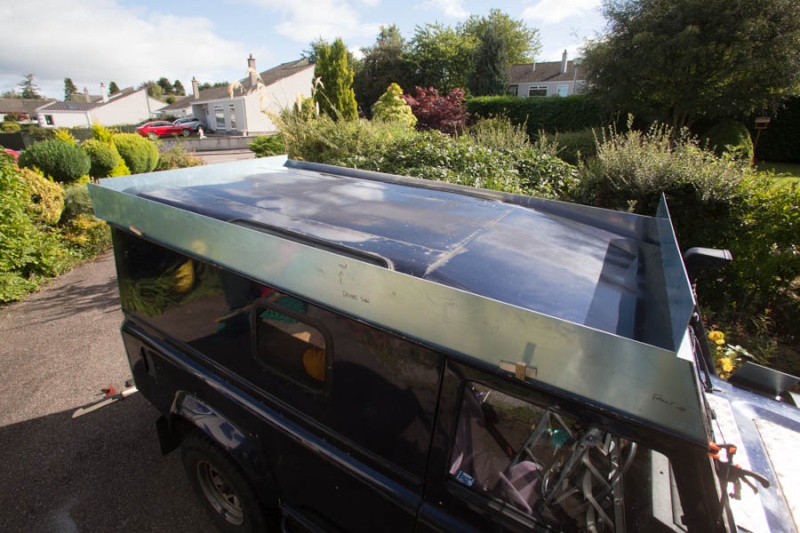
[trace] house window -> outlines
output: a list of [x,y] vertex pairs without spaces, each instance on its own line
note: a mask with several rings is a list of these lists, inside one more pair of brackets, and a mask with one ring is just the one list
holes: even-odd
[[229,104],[229,108],[230,128],[233,130],[237,130],[238,128],[237,129],[236,113],[234,104]]
[[51,125],[50,126],[54,125],[54,120],[52,115],[44,115],[45,120],[47,125]]
[[569,96],[568,95],[568,85],[566,84],[559,84],[558,87],[558,96],[563,97]]
[[532,86],[529,88],[528,95],[530,97],[540,97],[547,96],[547,86]]
[[226,129],[224,108],[218,105],[214,107],[215,113],[216,129],[221,130]]
[[518,96],[518,94],[519,86],[515,84],[514,85],[510,85],[508,88],[508,94],[512,96]]
[[271,289],[265,288],[265,297],[257,302],[256,323],[256,360],[266,368],[308,389],[320,391],[324,388],[328,374],[330,346],[327,337],[323,332],[323,325],[307,315],[309,305],[298,299]]

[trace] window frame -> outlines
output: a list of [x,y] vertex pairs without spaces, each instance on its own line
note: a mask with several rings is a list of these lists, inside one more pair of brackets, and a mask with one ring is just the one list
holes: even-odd
[[[294,311],[263,298],[258,298],[252,302],[251,322],[252,342],[252,356],[259,367],[281,379],[304,391],[317,396],[330,396],[332,385],[333,349],[334,351],[333,339],[327,328],[320,320]],[[271,364],[266,358],[262,357],[259,348],[260,330],[259,326],[260,314],[267,309],[275,311],[299,322],[314,328],[322,334],[325,341],[325,379],[320,388],[315,388],[299,380]],[[283,295],[298,299],[308,305],[315,305],[285,292],[277,290]]]
[[[547,97],[549,91],[548,86],[544,85],[532,85],[528,87],[528,97]],[[544,94],[532,94],[533,91],[540,91],[544,89]]]

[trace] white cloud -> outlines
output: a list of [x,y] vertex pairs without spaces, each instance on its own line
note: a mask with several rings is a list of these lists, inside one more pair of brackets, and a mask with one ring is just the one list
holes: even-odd
[[46,96],[63,98],[63,78],[70,77],[81,91],[86,85],[92,94],[99,94],[99,83],[113,80],[120,86],[137,85],[143,81],[165,76],[172,80],[180,78],[185,85],[194,76],[203,81],[216,81],[229,78],[229,72],[243,73],[248,52],[243,43],[224,39],[215,35],[212,21],[203,17],[183,17],[121,6],[114,0],[27,0],[23,2],[3,2],[0,8],[0,21],[30,21],[25,24],[7,24],[3,31],[6,42],[14,45],[0,47],[0,81],[4,90],[14,87],[26,73],[34,73],[34,80]]
[[421,6],[422,9],[440,12],[446,16],[446,17],[460,19],[466,18],[471,14],[464,8],[464,0],[424,0]]
[[[346,41],[350,39],[356,39],[375,36],[379,30],[381,23],[363,23],[360,19],[359,7],[351,1],[341,0],[249,0],[249,3],[271,9],[284,15],[282,21],[274,27],[280,35],[297,42],[309,43],[320,37],[329,41],[339,37]],[[380,0],[359,0],[360,3],[373,8]]]
[[555,24],[573,18],[580,16],[596,14],[597,10],[601,3],[600,0],[541,0],[533,6],[525,8],[522,14],[523,19],[539,22]]

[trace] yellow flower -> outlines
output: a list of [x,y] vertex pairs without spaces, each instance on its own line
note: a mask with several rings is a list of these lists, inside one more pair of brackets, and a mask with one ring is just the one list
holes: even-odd
[[715,341],[715,343],[719,346],[720,346],[724,345],[726,341],[724,339],[720,339]]
[[734,364],[732,360],[728,357],[724,357],[718,360],[718,362],[724,372],[730,372],[733,370]]
[[[717,344],[721,344],[724,343],[724,334],[723,332],[718,330],[713,330],[715,331],[711,331],[708,335],[708,339],[717,343]],[[722,343],[718,342],[722,340]]]

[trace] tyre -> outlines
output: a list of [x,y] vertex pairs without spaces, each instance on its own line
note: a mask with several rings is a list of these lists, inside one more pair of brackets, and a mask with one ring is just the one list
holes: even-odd
[[191,485],[218,527],[224,532],[259,532],[267,530],[268,516],[250,483],[241,469],[227,453],[222,450],[203,434],[196,431],[188,435],[181,444],[182,460]]
[[186,128],[182,130],[181,135],[184,137],[189,137],[191,134],[192,133],[190,129],[188,128]]
[[157,134],[153,132],[149,132],[147,135],[148,139],[149,139],[152,141],[154,141],[158,139],[158,135]]

